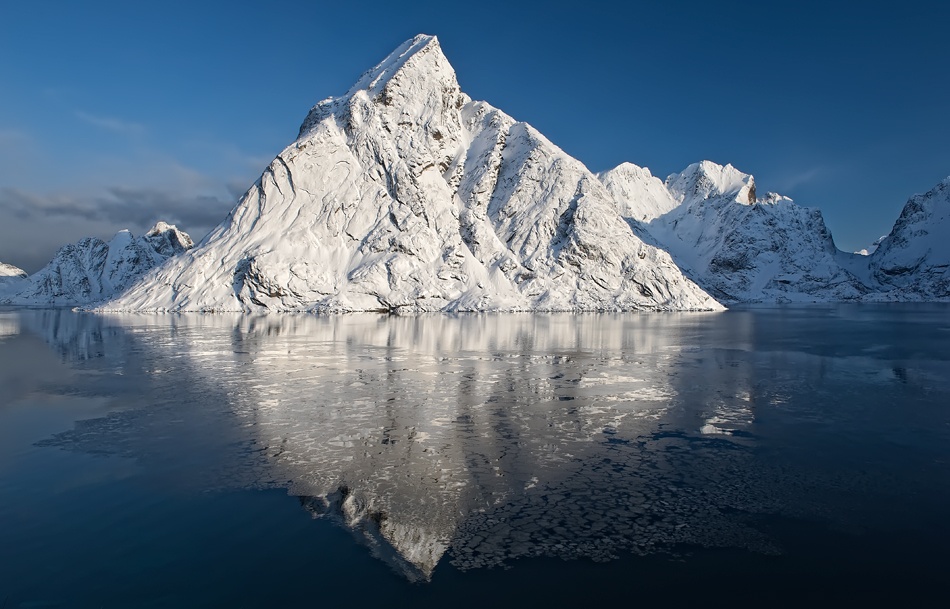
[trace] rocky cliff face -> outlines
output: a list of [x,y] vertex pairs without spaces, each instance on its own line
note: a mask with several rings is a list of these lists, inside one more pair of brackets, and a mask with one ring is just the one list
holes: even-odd
[[160,221],[145,236],[136,238],[128,231],[119,231],[108,243],[98,238],[85,238],[76,243],[63,246],[45,267],[25,280],[14,293],[9,292],[0,301],[6,304],[68,306],[83,305],[107,299],[126,289],[149,270],[175,255],[183,252],[193,246],[191,238],[173,226]]
[[220,226],[189,254],[171,261],[105,307],[114,310],[431,311],[542,310],[720,309],[720,305],[684,276],[666,253],[641,241],[621,217],[609,192],[581,163],[563,152],[530,126],[464,94],[435,37],[417,35],[364,75],[345,95],[318,103],[303,122],[297,140],[280,153]]

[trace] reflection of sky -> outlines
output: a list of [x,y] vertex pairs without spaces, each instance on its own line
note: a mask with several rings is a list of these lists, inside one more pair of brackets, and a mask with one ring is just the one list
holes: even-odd
[[[178,461],[182,472],[203,463],[217,485],[288,488],[314,515],[335,519],[409,579],[426,579],[447,551],[463,569],[529,556],[610,558],[624,551],[649,552],[680,542],[776,551],[776,545],[736,513],[812,513],[824,487],[862,489],[894,482],[894,471],[848,472],[849,459],[862,464],[881,433],[906,444],[911,430],[934,412],[923,407],[946,395],[947,362],[927,356],[926,330],[921,334],[922,356],[895,364],[895,344],[866,351],[888,337],[842,339],[848,322],[830,317],[825,327],[776,313],[625,315],[498,315],[391,317],[90,316],[48,311],[24,316],[24,323],[73,360],[146,386],[136,409],[82,424],[51,443],[113,451],[148,461]],[[886,406],[897,398],[923,406],[909,425]],[[805,340],[810,334],[827,336],[830,347]],[[772,463],[760,455],[785,449]]]

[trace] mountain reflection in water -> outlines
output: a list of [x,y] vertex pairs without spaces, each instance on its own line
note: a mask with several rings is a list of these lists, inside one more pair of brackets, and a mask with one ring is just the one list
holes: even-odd
[[[0,328],[39,333],[71,363],[94,361],[97,369],[119,371],[142,389],[137,403],[102,418],[83,421],[43,444],[136,458],[147,467],[178,463],[179,475],[207,488],[284,488],[315,516],[334,520],[410,581],[427,581],[444,558],[460,569],[508,564],[514,559],[543,556],[608,560],[625,552],[648,553],[692,546],[741,548],[774,555],[782,546],[755,525],[757,514],[819,519],[842,527],[859,527],[880,515],[867,505],[871,499],[892,497],[947,471],[933,462],[908,476],[903,461],[867,463],[875,436],[860,433],[872,412],[875,429],[906,427],[906,418],[886,405],[924,391],[946,397],[950,368],[944,358],[907,361],[894,345],[820,341],[839,326],[832,307],[799,333],[786,332],[791,319],[780,313],[419,316],[92,316],[63,311],[23,312],[0,323]],[[946,442],[946,429],[932,429],[914,442]]]

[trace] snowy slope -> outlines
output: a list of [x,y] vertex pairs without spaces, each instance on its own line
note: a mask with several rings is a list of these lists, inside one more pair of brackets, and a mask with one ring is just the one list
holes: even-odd
[[4,263],[0,263],[0,298],[20,290],[25,283],[27,273],[18,267]]
[[318,102],[304,121],[297,140],[280,153],[221,224],[191,252],[169,261],[104,308],[114,310],[432,311],[519,310],[715,309],[722,307],[684,276],[666,253],[642,242],[622,219],[610,194],[593,174],[531,127],[463,94],[436,38],[420,35],[402,45],[380,64],[365,73],[345,95]]
[[[669,253],[686,274],[712,295],[724,302],[803,302],[853,300],[861,297],[868,290],[857,277],[839,264],[837,249],[819,211],[796,205],[792,200],[773,193],[757,199],[754,178],[729,165],[723,166],[707,161],[688,166],[683,172],[669,176],[664,184],[651,176],[645,178],[624,165],[601,175],[601,179],[615,197],[623,214]],[[660,186],[664,187],[673,203],[663,198]]]
[[913,196],[905,205],[891,232],[881,240],[878,247],[868,258],[872,278],[880,285],[881,299],[894,300],[950,300],[950,204],[950,176],[925,194]]
[[0,263],[0,279],[17,278],[25,278],[27,275],[25,271],[15,266],[4,263]]
[[0,301],[7,304],[34,305],[83,305],[107,299],[126,289],[147,271],[163,262],[170,257],[185,251],[193,246],[191,238],[173,226],[160,221],[145,236],[136,238],[127,230],[120,231],[107,243],[99,238],[85,238],[76,243],[63,246],[45,267],[28,278],[15,294],[8,293]]
[[642,168],[631,163],[624,163],[615,168],[596,175],[616,200],[621,215],[641,223],[648,223],[670,212],[680,205],[661,179],[653,176],[648,168]]

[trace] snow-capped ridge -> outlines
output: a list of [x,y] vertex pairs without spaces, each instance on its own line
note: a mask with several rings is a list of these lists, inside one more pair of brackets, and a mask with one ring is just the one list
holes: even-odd
[[159,221],[144,235],[144,239],[148,242],[155,251],[164,256],[169,257],[191,249],[194,245],[192,238],[186,233],[178,229],[175,225],[169,224],[163,221]]
[[950,300],[950,176],[925,193],[916,195],[908,200],[890,232],[868,258],[872,277],[891,292],[881,297],[890,300]]
[[[310,111],[302,123],[298,133],[298,140],[305,139],[312,128],[355,98],[363,98],[390,106],[401,106],[407,101],[404,94],[402,99],[397,99],[394,93],[401,83],[411,85],[407,88],[418,94],[433,90],[444,90],[459,93],[455,72],[443,52],[436,36],[420,34],[401,45],[377,65],[363,73],[356,83],[343,96],[327,98],[317,103]],[[350,112],[345,125],[352,127],[354,122],[360,122],[360,112]],[[466,96],[446,101],[460,106],[470,99]]]
[[673,196],[662,180],[652,175],[648,168],[625,162],[613,169],[599,173],[597,176],[618,203],[618,210],[622,216],[641,222],[649,222],[672,211],[680,204]]
[[618,208],[641,236],[669,252],[677,264],[705,290],[725,302],[773,302],[950,300],[950,178],[944,179],[927,193],[913,196],[904,207],[891,232],[868,248],[851,254],[838,250],[819,210],[796,205],[790,198],[771,192],[756,199],[754,177],[731,166],[702,161],[670,176],[663,185],[674,202],[666,213],[656,213],[658,194],[648,172],[627,163],[598,175],[616,199]]
[[[705,290],[724,302],[778,302],[824,300],[844,300],[860,298],[870,290],[851,271],[840,266],[836,247],[819,210],[798,206],[787,197],[773,193],[756,199],[754,177],[731,166],[705,161],[688,166],[683,172],[670,175],[662,186],[667,191],[664,199],[660,185],[639,179],[641,174],[623,165],[599,176],[618,201],[618,207],[636,229],[655,244],[669,252],[679,267]],[[660,214],[657,210],[657,200],[667,200]]]
[[3,300],[4,296],[18,292],[23,286],[27,279],[27,273],[18,267],[5,263],[0,263],[0,303]]
[[14,294],[8,291],[2,302],[9,304],[66,306],[85,305],[112,297],[126,289],[148,271],[166,260],[191,248],[193,243],[187,234],[164,222],[158,222],[145,236],[136,238],[129,230],[120,230],[107,242],[95,237],[88,237],[62,247],[45,267],[27,278]]
[[434,53],[439,55],[442,61],[447,62],[436,36],[423,34],[419,34],[401,45],[376,66],[366,71],[348,91],[346,96],[350,96],[358,91],[365,90],[371,94],[379,94],[392,79],[402,70],[414,68],[421,71],[425,67],[418,65],[419,57],[427,53]]
[[25,271],[13,265],[5,263],[0,263],[0,278],[26,278],[27,274]]
[[757,202],[754,177],[738,170],[729,163],[724,166],[707,160],[690,165],[680,173],[674,173],[667,177],[665,184],[672,194],[679,202],[689,204],[716,197],[729,197],[736,202],[744,204],[753,204]]

